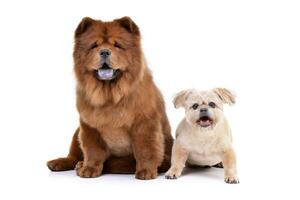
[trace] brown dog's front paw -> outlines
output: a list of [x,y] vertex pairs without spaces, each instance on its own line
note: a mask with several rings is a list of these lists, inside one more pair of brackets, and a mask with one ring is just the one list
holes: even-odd
[[237,177],[233,176],[229,177],[225,177],[225,182],[231,184],[238,184],[239,183],[239,179]]
[[157,176],[157,169],[153,170],[147,169],[142,169],[140,170],[135,173],[135,177],[138,179],[142,180],[146,180],[155,179]]
[[78,162],[78,164],[76,166],[76,171],[77,175],[83,178],[92,178],[99,177],[102,173],[102,168],[104,167],[100,166],[94,167],[89,166],[85,166],[84,167],[83,162]]
[[47,164],[48,168],[52,171],[61,171],[72,170],[74,169],[76,164],[76,160],[66,157],[67,158],[60,158],[53,160],[47,162]]

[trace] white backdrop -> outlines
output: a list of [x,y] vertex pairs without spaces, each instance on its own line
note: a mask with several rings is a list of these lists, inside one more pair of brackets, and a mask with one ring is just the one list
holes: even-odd
[[[255,0],[249,1],[234,0],[226,1],[131,1],[127,0],[67,1],[0,1],[0,103],[1,137],[0,141],[1,163],[0,167],[1,199],[31,198],[55,199],[122,198],[145,199],[161,198],[234,199],[272,198],[299,199],[299,164],[300,82],[299,72],[300,64],[300,1]],[[227,87],[237,92],[237,104],[232,107],[226,107],[225,111],[233,130],[234,144],[238,158],[238,169],[241,185],[228,185],[223,182],[223,171],[219,169],[211,169],[190,171],[178,180],[165,180],[163,174],[153,181],[136,181],[132,175],[107,175],[94,179],[82,179],[76,176],[74,171],[58,173],[51,173],[45,165],[47,160],[66,155],[73,133],[78,124],[78,115],[75,108],[75,84],[72,66],[73,33],[81,18],[87,16],[104,20],[110,20],[126,15],[130,16],[140,27],[143,38],[142,42],[145,54],[155,80],[164,95],[173,132],[184,114],[183,110],[176,110],[172,104],[172,96],[182,89],[189,88],[208,89],[218,86]]]

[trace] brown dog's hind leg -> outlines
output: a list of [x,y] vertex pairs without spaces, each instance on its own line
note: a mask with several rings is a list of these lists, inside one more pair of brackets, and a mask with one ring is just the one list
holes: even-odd
[[52,171],[62,171],[71,170],[75,169],[75,167],[78,161],[80,161],[83,159],[82,152],[80,148],[78,140],[79,129],[78,127],[74,135],[73,136],[70,148],[69,153],[67,157],[59,158],[49,161],[47,163],[48,168]]
[[[164,139],[164,159],[160,166],[158,168],[158,172],[161,173],[165,173],[171,166],[171,156],[172,148],[174,140],[171,134],[171,129],[166,113],[163,113],[163,117],[161,122]],[[165,108],[162,109],[165,110]]]
[[[160,166],[158,167],[158,171],[159,173],[163,173],[167,171],[171,166],[171,155],[173,143],[173,139],[170,133],[164,135],[164,159]],[[164,133],[166,133],[165,131]]]
[[165,155],[164,159],[160,166],[158,168],[158,173],[164,173],[168,171],[168,170],[171,166],[171,157],[169,155]]

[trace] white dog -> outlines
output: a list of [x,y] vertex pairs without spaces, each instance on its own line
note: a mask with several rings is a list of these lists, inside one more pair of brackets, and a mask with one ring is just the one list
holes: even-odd
[[171,179],[178,178],[181,174],[185,165],[193,165],[206,166],[223,165],[225,174],[225,183],[239,183],[236,170],[236,159],[234,151],[232,147],[232,142],[231,131],[227,121],[223,113],[223,104],[229,104],[231,105],[235,103],[235,95],[227,89],[223,88],[217,88],[209,91],[199,91],[192,89],[179,92],[175,97],[173,101],[175,108],[184,107],[186,115],[177,128],[176,133],[176,140],[173,146],[172,152],[171,167],[166,174],[166,178]]

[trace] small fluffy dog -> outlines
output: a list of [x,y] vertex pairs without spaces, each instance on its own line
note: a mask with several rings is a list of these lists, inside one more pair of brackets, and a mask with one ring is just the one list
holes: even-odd
[[173,101],[175,108],[184,107],[186,115],[177,128],[176,133],[176,140],[173,146],[172,151],[171,167],[166,174],[166,179],[174,179],[180,176],[185,165],[210,166],[223,166],[225,173],[225,183],[239,183],[236,170],[236,160],[235,153],[232,146],[232,142],[231,131],[227,121],[223,113],[223,104],[227,104],[231,105],[235,103],[235,95],[230,90],[223,88],[217,88],[209,91],[200,91],[193,89],[179,92],[175,97]]

